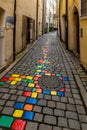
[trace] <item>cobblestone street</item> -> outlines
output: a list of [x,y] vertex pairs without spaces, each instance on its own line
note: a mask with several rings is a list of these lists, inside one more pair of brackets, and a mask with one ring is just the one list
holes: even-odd
[[79,63],[79,62],[72,53],[66,50],[65,51],[65,46],[60,42],[59,38],[57,38],[56,32],[54,32],[42,36],[37,42],[15,66],[1,78],[0,83],[0,130],[87,130],[87,108],[86,110],[87,104],[86,105],[87,99],[87,76],[83,69]]

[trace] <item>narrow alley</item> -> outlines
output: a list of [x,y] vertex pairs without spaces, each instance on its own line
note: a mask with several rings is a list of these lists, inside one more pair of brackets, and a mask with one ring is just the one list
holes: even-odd
[[86,82],[87,76],[84,71],[79,62],[72,53],[71,53],[65,49],[64,44],[60,44],[60,40],[57,36],[56,32],[51,32],[53,33],[44,34],[32,47],[16,65],[1,78],[0,83],[0,130],[86,130],[87,128],[87,113],[86,109],[87,105],[86,101],[87,97]]

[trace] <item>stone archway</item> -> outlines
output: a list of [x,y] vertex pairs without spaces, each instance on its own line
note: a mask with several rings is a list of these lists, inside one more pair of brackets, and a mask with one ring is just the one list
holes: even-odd
[[72,41],[73,45],[73,52],[76,54],[80,54],[80,46],[79,33],[79,16],[78,9],[74,6],[73,10],[72,19],[72,35],[73,43]]
[[5,9],[4,11],[1,7],[0,10],[0,68],[2,68],[5,64]]

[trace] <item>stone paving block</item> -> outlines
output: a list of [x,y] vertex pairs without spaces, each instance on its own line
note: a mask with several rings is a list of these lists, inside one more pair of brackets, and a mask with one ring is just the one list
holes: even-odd
[[43,113],[49,115],[53,115],[53,109],[46,107],[43,108]]
[[[10,128],[11,125],[13,121],[13,118],[9,116],[1,116],[0,119],[0,126]],[[4,123],[3,124],[3,122],[4,122]]]
[[0,105],[4,106],[2,105],[4,105],[6,101],[2,99],[0,99]]
[[46,106],[53,108],[57,107],[56,106],[56,103],[53,101],[48,101],[48,105]]
[[21,96],[23,93],[23,91],[22,90],[18,90],[16,94],[17,95]]
[[67,118],[59,117],[58,120],[58,126],[65,127],[69,126],[68,125],[68,123]]
[[66,111],[66,118],[69,118],[78,120],[78,114],[76,112]]
[[72,129],[64,128],[62,129],[65,130],[70,130]]
[[44,95],[42,94],[38,94],[38,98],[41,99],[43,99]]
[[43,99],[39,99],[39,102],[38,100],[37,105],[44,106],[48,105],[47,104],[47,101]]
[[57,122],[56,117],[47,115],[44,117],[44,123],[46,123],[52,125],[56,125]]
[[43,118],[43,114],[35,113],[34,120],[34,121],[41,122],[42,122]]
[[80,122],[87,123],[87,115],[79,115],[79,118]]
[[26,111],[25,111],[23,115],[23,119],[29,120],[33,120],[34,116],[34,112]]
[[66,110],[66,104],[65,103],[57,102],[56,104],[56,108],[64,110]]
[[12,115],[12,114],[14,110],[14,108],[8,107],[4,107],[3,111],[0,113],[7,115]]
[[26,121],[18,119],[16,119],[13,123],[11,127],[13,130],[24,130],[25,129]]
[[49,100],[51,100],[51,95],[44,95],[44,99]]
[[52,100],[54,101],[58,101],[56,102],[60,101],[60,97],[58,96],[52,96]]
[[77,111],[78,113],[82,114],[86,114],[86,112],[84,108],[84,106],[76,105]]
[[61,102],[66,103],[68,103],[68,99],[65,97],[61,97]]
[[54,109],[54,116],[59,116],[63,117],[65,113],[63,110]]
[[25,101],[27,97],[22,96],[18,96],[17,101],[21,102],[25,102]]
[[72,93],[79,94],[79,93],[78,89],[72,89]]
[[10,101],[11,100],[15,101],[17,99],[17,95],[13,95],[10,97]]
[[82,123],[81,126],[82,130],[87,130],[87,123]]
[[10,100],[6,102],[6,106],[11,107],[13,107],[15,103],[15,101],[10,101]]
[[17,90],[15,89],[10,89],[9,94],[16,94]]
[[0,88],[0,92],[3,93],[8,93],[9,89],[10,88]]
[[62,128],[61,127],[53,126],[53,130],[62,130]]
[[34,105],[36,105],[37,101],[37,99],[33,98],[27,98],[26,103]]
[[37,106],[35,105],[33,109],[34,112],[39,112],[40,113],[42,109],[42,107],[41,106]]
[[25,129],[28,130],[37,130],[38,128],[38,123],[32,122],[27,122],[26,127]]
[[79,94],[73,94],[73,97],[76,99],[82,100],[81,99],[80,97]]
[[83,102],[81,100],[77,99],[75,99],[76,106],[77,105],[83,105]]
[[75,120],[69,119],[69,126],[71,129],[80,130],[80,123],[79,122]]
[[4,94],[2,97],[2,99],[9,99],[10,95],[11,94]]
[[72,93],[70,92],[65,92],[65,97],[72,98]]
[[75,104],[75,102],[73,98],[68,98],[69,104]]
[[52,126],[43,124],[40,124],[39,129],[40,130],[52,130]]
[[67,104],[67,110],[72,111],[76,111],[76,106],[72,104]]

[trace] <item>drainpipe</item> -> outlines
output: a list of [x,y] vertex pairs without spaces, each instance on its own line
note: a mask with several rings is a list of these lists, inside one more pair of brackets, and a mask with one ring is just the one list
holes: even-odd
[[68,51],[68,0],[66,0],[66,48]]
[[16,0],[14,0],[14,24],[13,37],[13,60],[14,62],[16,57],[15,55],[16,49],[16,45],[15,47],[16,41],[15,42],[16,38]]
[[60,0],[59,1],[59,29],[60,41],[61,39],[61,18],[60,14],[61,4]]
[[36,39],[38,39],[38,2],[40,1],[37,0],[36,9]]
[[44,34],[44,21],[45,23],[44,18],[44,9],[45,3],[44,2],[46,1],[43,0],[43,4],[42,17],[42,34]]

